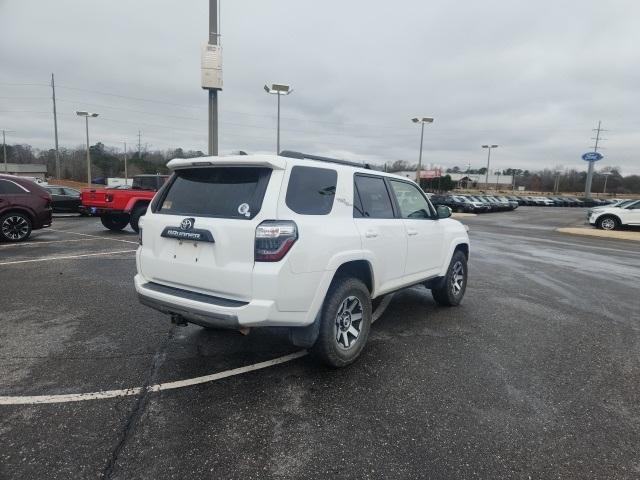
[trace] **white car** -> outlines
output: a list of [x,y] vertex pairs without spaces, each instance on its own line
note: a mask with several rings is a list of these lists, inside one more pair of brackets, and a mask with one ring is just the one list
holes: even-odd
[[465,226],[452,218],[449,207],[434,208],[421,189],[408,178],[371,170],[360,164],[285,151],[280,155],[252,155],[174,159],[167,164],[174,174],[152,202],[141,224],[135,284],[141,303],[171,315],[173,323],[192,323],[211,328],[288,327],[292,343],[310,350],[330,366],[344,366],[354,361],[366,343],[372,319],[372,300],[411,285],[425,284],[439,305],[452,306],[459,304],[466,290],[469,240]]
[[626,203],[622,206],[612,207],[605,207],[601,209],[594,209],[589,218],[589,223],[601,229],[612,230],[619,228],[621,226],[640,226],[640,200],[630,202]]
[[551,199],[546,197],[540,196],[536,197],[532,197],[532,198],[536,203],[538,205],[550,206],[554,206],[556,204]]
[[589,208],[587,211],[587,221],[591,216],[595,212],[601,211],[608,208],[619,207],[623,207],[631,203],[635,202],[635,200],[625,199],[614,200],[610,205],[604,205],[596,207]]

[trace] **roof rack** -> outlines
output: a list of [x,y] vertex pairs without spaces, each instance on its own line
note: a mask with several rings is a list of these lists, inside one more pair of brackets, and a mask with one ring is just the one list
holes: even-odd
[[279,155],[285,157],[299,159],[306,159],[326,162],[357,167],[368,169],[372,168],[368,163],[364,163],[355,162],[327,157],[320,156],[308,154],[303,153],[294,151],[285,150],[281,151]]

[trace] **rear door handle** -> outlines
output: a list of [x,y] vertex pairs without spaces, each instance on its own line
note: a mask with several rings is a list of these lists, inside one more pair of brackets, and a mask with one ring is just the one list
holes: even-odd
[[372,230],[369,230],[365,232],[365,237],[368,238],[374,238],[378,236],[378,234],[377,232]]
[[414,236],[418,234],[418,231],[413,229],[408,229],[407,232],[409,236]]

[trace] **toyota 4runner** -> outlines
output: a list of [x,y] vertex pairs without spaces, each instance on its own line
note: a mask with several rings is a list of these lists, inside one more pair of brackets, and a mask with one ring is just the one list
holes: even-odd
[[344,366],[356,360],[367,340],[372,323],[372,301],[397,290],[422,283],[430,289],[437,304],[448,306],[458,305],[466,292],[469,240],[465,226],[450,218],[451,210],[445,206],[434,208],[417,184],[402,177],[369,169],[366,165],[293,152],[283,152],[279,155],[250,155],[171,160],[167,166],[174,172],[164,188],[155,196],[141,222],[135,285],[141,303],[170,315],[175,324],[193,323],[208,328],[288,327],[291,343],[309,349],[330,366]]

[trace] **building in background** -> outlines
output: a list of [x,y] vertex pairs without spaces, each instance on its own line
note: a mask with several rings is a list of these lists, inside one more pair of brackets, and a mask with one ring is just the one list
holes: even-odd
[[[432,184],[432,180],[448,175],[455,184],[455,188],[489,190],[493,189],[506,190],[513,188],[513,176],[498,174],[499,172],[490,173],[488,177],[488,184],[485,184],[485,174],[447,173],[442,169],[421,170],[421,183],[423,186]],[[416,176],[416,171],[400,171],[395,174],[415,180]]]
[[42,164],[25,164],[7,163],[5,172],[5,164],[0,162],[0,174],[4,174],[27,177],[32,177],[45,180],[47,170],[47,166]]

